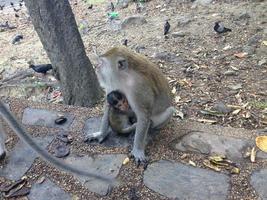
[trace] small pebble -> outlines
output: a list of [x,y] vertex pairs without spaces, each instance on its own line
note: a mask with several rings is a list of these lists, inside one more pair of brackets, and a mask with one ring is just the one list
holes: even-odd
[[55,149],[55,156],[59,158],[65,157],[69,155],[70,151],[69,147],[68,147],[65,145],[58,145]]
[[67,118],[63,116],[61,116],[55,120],[55,123],[59,125],[60,125],[64,124],[67,120]]

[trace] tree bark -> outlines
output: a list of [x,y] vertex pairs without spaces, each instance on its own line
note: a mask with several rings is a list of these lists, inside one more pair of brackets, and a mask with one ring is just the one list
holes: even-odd
[[95,73],[91,63],[86,54],[84,46],[76,24],[75,18],[68,0],[25,0],[25,3],[30,15],[35,29],[39,36],[44,48],[45,49],[53,67],[58,70],[63,95],[64,99],[64,103],[71,105],[86,106],[93,106],[99,99],[101,95],[100,87]]

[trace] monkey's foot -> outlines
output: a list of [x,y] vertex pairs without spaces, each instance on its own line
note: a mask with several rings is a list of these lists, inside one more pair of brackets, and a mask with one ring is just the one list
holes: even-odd
[[131,152],[132,158],[133,156],[138,167],[141,163],[142,164],[146,165],[148,161],[143,150],[139,150],[133,149]]
[[91,141],[96,141],[100,143],[102,143],[106,138],[108,134],[105,134],[101,132],[96,132],[94,133],[89,133],[85,135],[84,139],[85,143],[86,141],[93,142]]

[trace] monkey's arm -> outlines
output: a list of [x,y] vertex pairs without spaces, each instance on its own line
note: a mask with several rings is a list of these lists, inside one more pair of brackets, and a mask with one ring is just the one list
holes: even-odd
[[85,137],[85,140],[90,140],[88,141],[97,140],[101,143],[108,135],[109,133],[109,116],[110,106],[106,103],[105,102],[104,113],[104,114],[101,120],[100,132],[91,133],[87,133]]
[[109,178],[105,177],[101,175],[95,174],[77,169],[69,165],[64,164],[63,162],[50,155],[48,152],[39,147],[39,145],[30,137],[11,113],[0,100],[0,114],[3,118],[9,125],[12,129],[19,137],[21,139],[27,144],[35,151],[45,160],[52,164],[56,167],[75,174],[92,178],[92,177],[98,179],[111,183],[113,180]]

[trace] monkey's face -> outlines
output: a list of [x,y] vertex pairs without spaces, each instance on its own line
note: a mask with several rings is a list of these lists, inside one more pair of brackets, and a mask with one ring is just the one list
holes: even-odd
[[126,97],[120,92],[118,91],[114,91],[110,92],[107,96],[107,101],[111,106],[120,111],[125,111],[125,112],[129,110],[130,109],[129,104]]
[[96,67],[96,73],[101,86],[102,87],[106,89],[109,88],[113,88],[113,90],[120,85],[122,84],[120,83],[126,75],[128,67],[128,63],[127,60],[122,57],[118,57],[116,56],[114,57],[99,57],[98,64]]

